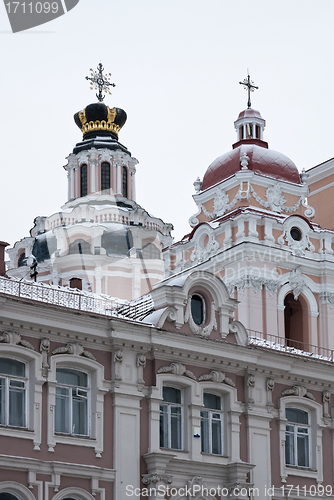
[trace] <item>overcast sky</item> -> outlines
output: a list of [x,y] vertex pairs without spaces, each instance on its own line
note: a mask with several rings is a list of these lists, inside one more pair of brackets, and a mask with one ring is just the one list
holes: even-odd
[[247,104],[247,92],[237,83],[247,77],[247,67],[259,90],[252,94],[252,107],[259,110],[267,122],[264,138],[272,149],[280,151],[292,159],[300,170],[310,168],[334,156],[333,123],[333,84],[334,80],[333,41],[334,0],[106,0],[80,0],[79,4],[65,15],[49,23],[25,32],[12,34],[4,5],[0,4],[1,98],[0,138],[1,144],[1,239],[12,244],[28,234],[35,216],[55,213],[67,201],[67,179],[63,166],[76,143],[81,140],[81,133],[74,123],[72,115],[96,99],[84,77],[101,62],[116,84],[112,95],[106,98],[106,105],[124,108],[129,118],[118,138],[139,161],[137,172],[137,202],[151,213],[174,225],[174,235],[177,240],[189,231],[188,218],[196,212],[193,183],[198,175],[201,179],[213,159],[229,150],[236,137],[233,123]]

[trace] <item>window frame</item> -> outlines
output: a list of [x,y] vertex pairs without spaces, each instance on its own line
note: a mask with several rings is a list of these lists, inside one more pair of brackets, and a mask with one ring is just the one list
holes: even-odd
[[[212,391],[205,390],[203,392],[203,408],[201,411],[201,453],[206,454],[218,456],[224,456],[225,449],[224,445],[225,433],[224,424],[225,426],[224,409],[224,397],[220,394],[218,394]],[[214,453],[212,450],[213,421],[217,421],[216,420],[220,422],[220,445],[221,453]],[[213,395],[220,398],[220,410],[210,408],[204,405],[204,398],[205,394]],[[203,426],[202,426],[204,419],[203,412],[208,412],[208,445],[209,451],[203,451],[203,443],[204,439],[203,432]],[[213,419],[213,414],[218,414],[220,415],[219,419]]]
[[1,357],[10,359],[24,363],[26,368],[25,376],[26,380],[26,393],[25,404],[26,418],[25,427],[0,425],[0,436],[4,436],[28,439],[33,440],[33,450],[40,450],[42,435],[42,389],[45,379],[42,375],[42,354],[33,350],[16,344],[4,343],[1,346]]
[[[161,391],[165,388],[172,388],[180,391],[180,395],[181,403],[175,403],[162,400],[160,406],[160,428],[159,445],[161,449],[168,450],[173,450],[182,451],[184,448],[184,397],[183,390],[179,387],[172,385],[168,384],[164,384]],[[171,408],[180,408],[180,448],[174,448],[171,446],[172,442],[172,415]],[[167,436],[168,446],[161,446],[161,424],[163,412],[161,409],[162,405],[167,407]]]
[[84,163],[80,165],[80,197],[83,197],[88,195],[88,165],[85,163]]
[[[103,427],[104,401],[104,397],[108,390],[104,377],[104,367],[96,361],[85,357],[73,354],[55,354],[49,358],[50,369],[49,373],[48,412],[47,443],[49,451],[54,451],[58,443],[90,447],[94,448],[96,457],[101,457],[103,450],[103,437],[104,431]],[[55,432],[55,416],[56,394],[57,383],[56,374],[57,368],[72,369],[89,374],[90,384],[90,396],[88,410],[89,435],[74,435],[63,433]]]
[[[28,410],[29,392],[29,364],[25,361],[11,357],[1,356],[0,355],[0,359],[9,359],[13,361],[16,361],[24,365],[24,376],[18,376],[0,373],[0,380],[4,379],[5,382],[4,387],[4,407],[5,405],[4,414],[4,418],[5,422],[1,424],[1,414],[0,417],[0,427],[27,429],[29,428],[29,414]],[[15,425],[10,423],[11,406],[10,399],[10,384],[13,379],[24,383],[23,387],[24,401],[23,405],[24,409],[24,425]]]
[[128,187],[128,170],[126,166],[122,166],[122,196],[127,199],[128,199],[129,190]]
[[[72,368],[70,369],[80,373],[86,374],[87,378],[87,387],[79,386],[57,382],[56,391],[55,419],[55,434],[79,437],[89,437],[91,433],[90,431],[91,415],[90,417],[91,401],[91,395],[90,386],[91,382],[90,373],[85,371]],[[76,433],[73,431],[74,423],[74,408],[75,400],[73,396],[73,390],[77,390],[75,391],[81,390],[86,392],[86,406],[85,410],[86,426],[87,433],[82,434],[80,433]],[[57,388],[63,388],[68,390],[68,421],[70,432],[56,430],[57,410]],[[56,368],[56,378],[57,376],[57,370],[69,370],[69,367],[60,367],[60,366]]]
[[[319,482],[323,482],[323,468],[322,445],[322,404],[305,397],[292,395],[280,398],[279,406],[280,404],[278,423],[279,421],[279,436],[281,445],[280,458],[280,473],[282,481],[285,482],[288,476],[297,476],[313,478]],[[308,413],[309,417],[309,467],[286,464],[285,456],[286,428],[288,421],[286,417],[286,408],[300,409]],[[303,423],[301,427],[305,425]]]
[[[109,162],[105,161],[104,161],[102,162],[101,163],[101,192],[105,191],[109,191],[111,187],[111,167]],[[109,182],[105,182],[108,180],[109,178]],[[108,166],[108,169],[105,167]]]
[[[307,468],[312,469],[312,447],[311,436],[310,417],[309,412],[303,409],[289,406],[285,408],[286,413],[288,409],[295,410],[303,412],[307,415],[307,424],[301,424],[294,422],[286,417],[287,421],[286,425],[285,446],[285,462],[286,466],[299,467],[303,467]],[[301,436],[307,439],[307,453],[306,460],[307,464],[303,465],[299,464],[300,459],[298,445],[298,438]],[[292,436],[292,440],[289,454],[292,458],[293,463],[288,463],[286,459],[287,445],[287,439],[288,435]],[[305,433],[301,433],[299,429],[303,429],[307,431]],[[288,426],[294,430],[288,430]]]

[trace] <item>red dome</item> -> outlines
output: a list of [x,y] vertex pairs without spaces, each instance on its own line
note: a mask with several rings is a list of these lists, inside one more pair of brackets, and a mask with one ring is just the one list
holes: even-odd
[[300,184],[300,180],[299,173],[296,166],[288,157],[281,153],[253,144],[247,144],[243,143],[231,151],[217,158],[208,168],[204,176],[201,189],[202,191],[233,175],[241,169],[240,157],[245,153],[249,158],[248,169],[263,175],[269,176],[279,180],[287,181]]

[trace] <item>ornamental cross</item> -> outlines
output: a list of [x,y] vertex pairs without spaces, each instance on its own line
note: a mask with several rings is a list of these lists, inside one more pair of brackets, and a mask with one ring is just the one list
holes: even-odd
[[102,64],[100,62],[97,68],[98,71],[93,71],[93,69],[90,69],[91,75],[90,77],[86,76],[86,80],[89,80],[91,85],[90,89],[92,90],[94,89],[100,91],[96,96],[101,103],[105,97],[102,93],[102,90],[111,95],[110,87],[115,87],[115,84],[110,82],[111,74],[105,75],[103,73],[104,69]]
[[246,91],[247,88],[248,92],[248,100],[247,107],[250,108],[251,108],[251,104],[250,93],[253,92],[255,91],[253,90],[260,88],[256,86],[255,87],[253,80],[252,82],[248,73],[247,79],[246,77],[243,82],[239,82],[239,84],[243,85]]

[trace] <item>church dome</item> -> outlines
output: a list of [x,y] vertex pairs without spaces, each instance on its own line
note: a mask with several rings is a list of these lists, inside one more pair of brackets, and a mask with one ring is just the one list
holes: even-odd
[[265,122],[259,111],[249,108],[240,113],[234,125],[237,131],[238,136],[238,140],[233,146],[233,150],[219,157],[211,163],[204,176],[201,188],[202,191],[233,175],[237,172],[246,168],[259,174],[268,176],[280,180],[300,184],[300,178],[298,170],[293,161],[283,154],[274,150],[268,149],[268,145],[263,139],[263,133]]

